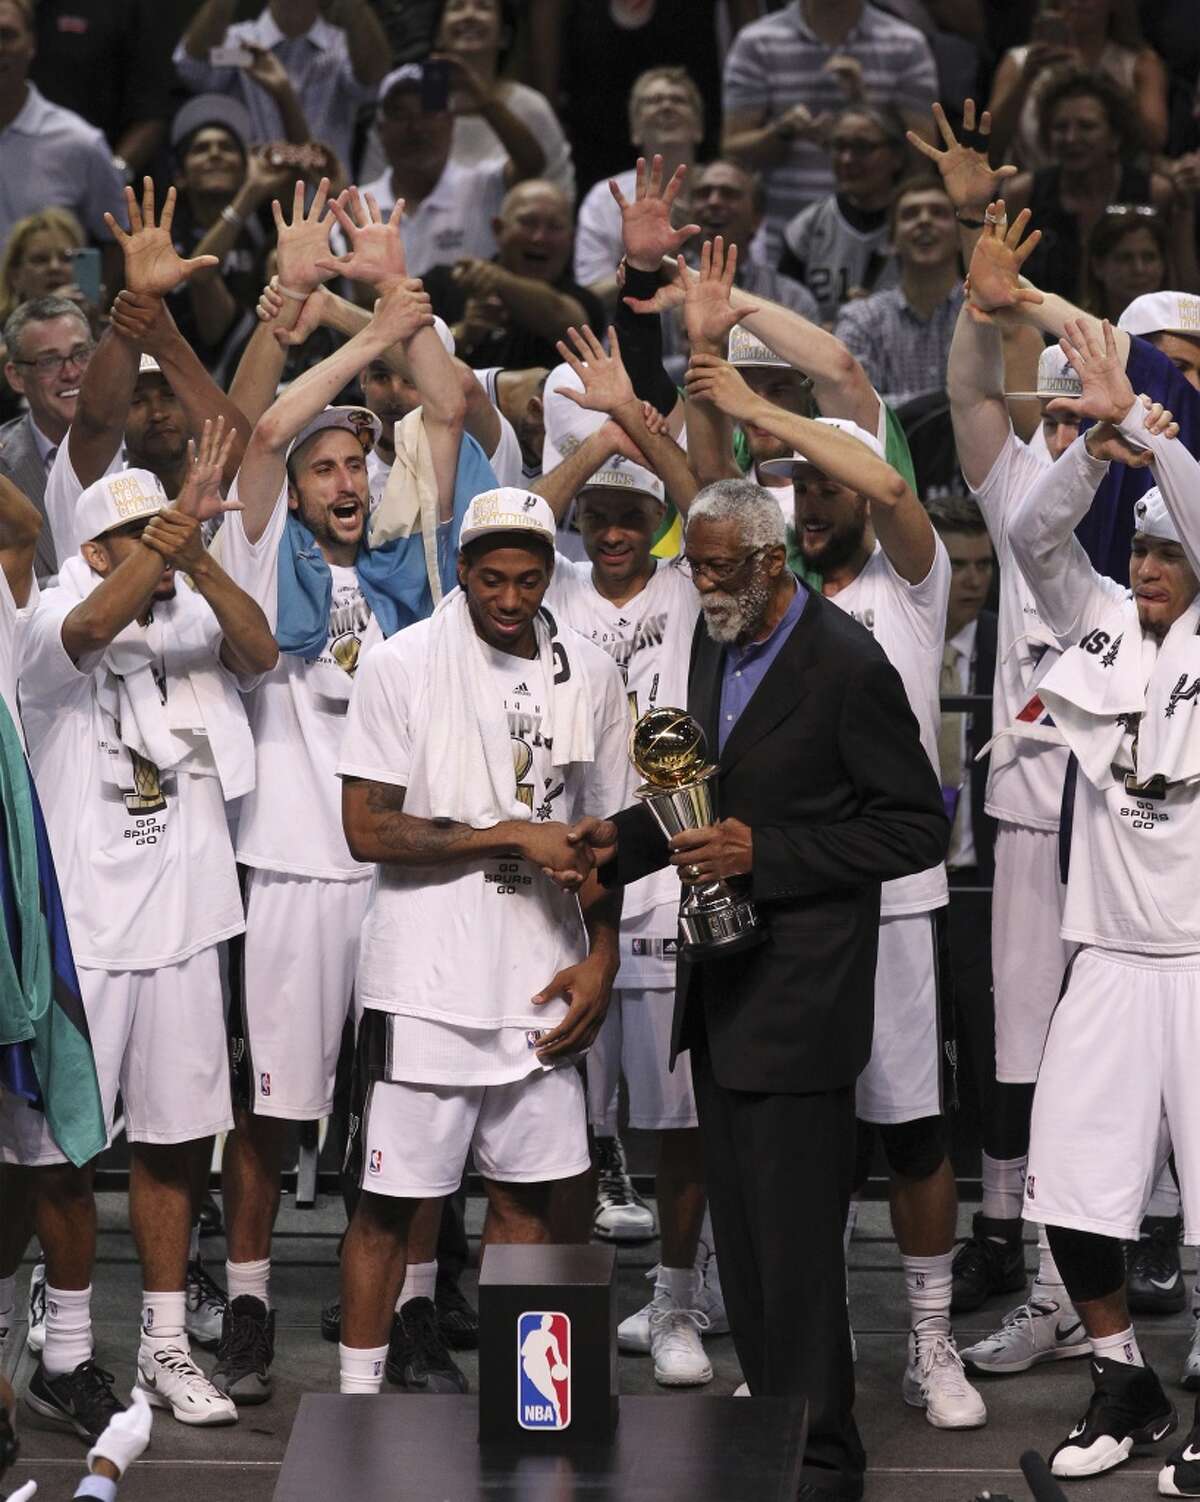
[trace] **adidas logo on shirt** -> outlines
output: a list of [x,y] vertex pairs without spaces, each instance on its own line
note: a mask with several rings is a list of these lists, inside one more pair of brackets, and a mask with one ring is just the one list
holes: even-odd
[[527,695],[531,692],[526,683],[522,682],[515,687],[512,691],[514,695]]

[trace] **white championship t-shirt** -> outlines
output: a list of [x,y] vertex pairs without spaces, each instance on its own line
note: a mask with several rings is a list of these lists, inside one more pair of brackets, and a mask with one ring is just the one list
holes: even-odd
[[[878,543],[864,568],[852,583],[829,599],[865,626],[873,635],[900,676],[911,708],[918,722],[921,742],[935,772],[940,776],[937,745],[940,720],[939,683],[951,574],[950,561],[944,545],[938,538],[933,563],[926,578],[917,585],[908,584],[894,569]],[[893,916],[923,912],[945,905],[949,898],[945,865],[941,863],[924,871],[882,883],[881,916]]]
[[[256,787],[242,800],[237,831],[237,860],[248,866],[290,875],[343,881],[369,878],[373,867],[352,859],[341,821],[341,789],[335,772],[354,677],[363,656],[383,639],[351,568],[334,567],[329,636],[319,658],[311,663],[294,654],[281,653],[277,665],[248,697],[247,708],[256,748]],[[228,574],[261,605],[273,631],[277,620],[277,558],[288,510],[285,482],[263,536],[253,546],[247,540],[240,512],[227,513],[222,530],[221,561]],[[229,494],[236,499],[237,481]]]
[[[567,1004],[559,999],[539,1007],[531,1001],[559,972],[585,956],[586,940],[577,898],[560,890],[536,865],[514,857],[421,867],[380,864],[362,932],[356,987],[358,1005],[393,1014],[388,1078],[460,1086],[504,1083],[542,1067],[536,1056],[537,1039],[563,1019]],[[593,710],[595,761],[555,769],[541,732],[551,693],[538,660],[489,651],[496,707],[507,714],[519,792],[536,821],[572,822],[586,813],[607,813],[624,806],[628,781],[628,710],[619,673],[604,654],[560,625],[558,633],[573,672],[584,676]],[[356,685],[338,767],[338,774],[404,788],[410,775],[415,738],[424,719],[436,711],[438,687],[428,682],[427,663],[432,625],[423,621],[396,634],[371,654]]]
[[[169,967],[244,930],[243,911],[222,789],[206,740],[199,745],[195,769],[161,773],[148,762],[140,762],[136,790],[129,794],[108,778],[114,728],[96,704],[100,656],[73,664],[62,643],[62,624],[78,600],[58,588],[47,591],[24,631],[21,658],[21,703],[31,762],[55,856],[76,963],[81,967],[125,972]],[[211,620],[211,650],[217,659],[222,633],[214,615]],[[172,680],[163,677],[159,691],[169,698]]]
[[[1038,684],[1061,655],[1056,639],[1042,620],[1031,591],[1015,559],[1008,538],[1008,525],[1014,503],[1034,485],[1048,462],[1010,431],[1008,440],[975,495],[986,522],[999,566],[999,608],[997,654],[993,691],[993,734],[1011,726],[1035,693]],[[1006,734],[991,746],[985,809],[993,818],[1035,829],[1057,831],[1068,754],[1067,747]]]

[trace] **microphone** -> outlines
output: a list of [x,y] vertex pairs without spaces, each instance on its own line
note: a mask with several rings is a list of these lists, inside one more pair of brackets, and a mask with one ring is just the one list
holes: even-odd
[[1044,1458],[1037,1452],[1031,1449],[1022,1454],[1019,1464],[1036,1502],[1066,1502],[1066,1495],[1054,1478]]

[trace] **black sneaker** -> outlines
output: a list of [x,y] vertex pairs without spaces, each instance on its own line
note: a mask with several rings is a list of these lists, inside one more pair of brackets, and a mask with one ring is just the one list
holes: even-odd
[[52,1378],[48,1377],[40,1361],[26,1391],[25,1400],[30,1409],[59,1426],[72,1429],[83,1439],[94,1445],[113,1417],[125,1409],[113,1390],[114,1375],[98,1367],[90,1357],[69,1373]]
[[1158,1476],[1158,1495],[1200,1498],[1200,1400],[1195,1405],[1193,1427],[1184,1443],[1171,1452]]
[[320,1331],[322,1339],[334,1343],[340,1342],[341,1326],[341,1304],[340,1297],[334,1299],[322,1306],[320,1314]]
[[241,1406],[265,1402],[272,1394],[272,1380],[269,1369],[274,1355],[275,1310],[268,1312],[263,1302],[254,1296],[242,1295],[232,1300],[226,1309],[216,1363],[210,1377],[213,1385]]
[[1085,1415],[1050,1456],[1051,1472],[1058,1477],[1070,1478],[1102,1474],[1127,1460],[1137,1447],[1157,1443],[1177,1427],[1177,1413],[1153,1370],[1093,1356],[1090,1365],[1095,1389]]
[[1187,1295],[1180,1264],[1179,1244],[1182,1232],[1182,1219],[1178,1216],[1146,1216],[1141,1223],[1138,1242],[1126,1244],[1127,1301],[1130,1312],[1163,1314],[1180,1312],[1185,1306]]
[[971,1312],[978,1308],[991,1296],[1018,1292],[1024,1290],[1026,1282],[1020,1220],[998,1220],[976,1213],[973,1218],[971,1237],[960,1244],[955,1254],[952,1267],[953,1283],[951,1310],[955,1313]]
[[479,1323],[477,1311],[472,1307],[453,1278],[437,1278],[435,1300],[439,1331],[447,1346],[454,1350],[476,1350],[479,1342]]
[[653,1239],[658,1232],[654,1212],[635,1189],[627,1168],[623,1145],[618,1137],[597,1136],[594,1141],[597,1182],[593,1227],[593,1234],[601,1239],[620,1242],[637,1242]]
[[451,1357],[439,1329],[438,1315],[433,1300],[417,1298],[406,1302],[402,1312],[394,1315],[384,1375],[389,1382],[408,1391],[419,1393],[467,1393],[467,1379]]

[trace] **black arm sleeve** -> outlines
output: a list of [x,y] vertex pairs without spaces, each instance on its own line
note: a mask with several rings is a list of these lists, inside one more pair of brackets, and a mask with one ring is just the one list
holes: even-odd
[[678,399],[677,389],[663,366],[661,321],[659,314],[637,314],[624,303],[624,295],[646,300],[653,296],[659,285],[659,274],[644,272],[627,266],[624,289],[618,296],[614,321],[620,342],[622,355],[636,394],[641,400],[650,402],[662,415],[670,414]]

